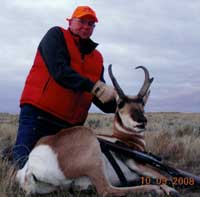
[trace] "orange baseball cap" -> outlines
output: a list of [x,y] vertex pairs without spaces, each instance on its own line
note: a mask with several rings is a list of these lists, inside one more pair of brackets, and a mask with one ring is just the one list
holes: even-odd
[[71,17],[72,18],[68,18],[65,20],[69,20],[73,18],[80,18],[84,16],[89,16],[95,20],[95,22],[98,22],[98,19],[97,19],[95,11],[88,6],[78,6],[74,11]]

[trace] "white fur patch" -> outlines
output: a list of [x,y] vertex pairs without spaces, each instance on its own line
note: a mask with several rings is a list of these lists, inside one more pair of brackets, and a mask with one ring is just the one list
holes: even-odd
[[98,138],[99,138],[107,140],[113,143],[114,143],[119,139],[109,136],[111,137],[98,135],[97,134]]
[[115,122],[115,126],[117,130],[125,133],[131,134],[133,133],[126,130],[117,122]]
[[[57,156],[50,146],[46,145],[39,145],[33,149],[29,156],[29,158],[27,162],[23,168],[17,172],[17,177],[16,177],[20,184],[23,189],[28,193],[48,193],[51,191],[55,190],[57,186],[70,184],[73,181],[66,178],[60,168],[58,163]],[[34,181],[33,175],[35,176],[38,181]]]
[[80,187],[81,190],[86,190],[90,184],[91,186],[92,184],[92,183],[89,177],[85,176],[81,176],[83,177],[76,178],[73,184],[75,185],[73,186],[77,186]]

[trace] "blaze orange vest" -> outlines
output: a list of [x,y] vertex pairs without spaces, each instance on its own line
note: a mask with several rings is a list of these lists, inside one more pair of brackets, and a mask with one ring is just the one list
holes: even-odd
[[[62,87],[51,76],[39,51],[37,51],[33,66],[32,67],[26,80],[25,84],[20,101],[20,105],[27,104],[31,104],[45,111],[50,113],[63,120],[73,124],[84,122],[87,116],[90,107],[92,102],[92,96],[89,92],[75,91]],[[95,82],[99,80],[101,75],[102,70],[103,60],[101,55],[95,48],[91,53],[84,56],[84,62],[81,58],[81,54],[78,49],[71,34],[68,30],[61,28],[64,35],[65,40],[70,56],[71,63],[70,66],[77,72],[82,76],[89,78],[91,81]]]

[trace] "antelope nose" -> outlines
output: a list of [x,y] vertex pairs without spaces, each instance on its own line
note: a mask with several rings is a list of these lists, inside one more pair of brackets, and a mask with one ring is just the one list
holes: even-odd
[[131,113],[131,118],[135,121],[139,123],[141,123],[145,125],[147,122],[147,120],[143,113],[141,113],[138,111],[133,111],[133,113]]
[[147,121],[146,117],[142,116],[144,117],[140,117],[138,121],[140,123],[139,128],[144,129],[145,129],[147,122]]
[[147,120],[145,116],[140,116],[138,119],[139,124],[140,123],[143,123],[145,125],[147,122]]

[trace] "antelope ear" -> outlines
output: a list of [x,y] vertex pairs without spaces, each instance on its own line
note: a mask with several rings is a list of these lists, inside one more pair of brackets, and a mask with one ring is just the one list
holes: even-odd
[[149,89],[143,98],[144,105],[145,105],[148,99],[150,94],[150,90]]

